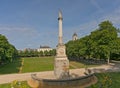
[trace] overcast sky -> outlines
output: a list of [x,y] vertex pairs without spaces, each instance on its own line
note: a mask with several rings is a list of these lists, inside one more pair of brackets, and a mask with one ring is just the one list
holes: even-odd
[[79,38],[90,34],[93,30],[97,29],[99,23],[105,20],[110,20],[113,24],[115,27],[120,28],[120,0],[0,0],[0,34],[1,34],[5,35],[10,43],[14,45],[17,49],[32,48],[39,48],[40,45],[47,45],[53,48],[55,48],[57,44],[58,40],[58,22],[57,17],[58,19],[58,12],[60,8],[62,10],[63,18],[63,39],[64,43],[72,39],[72,36],[75,31],[77,33]]

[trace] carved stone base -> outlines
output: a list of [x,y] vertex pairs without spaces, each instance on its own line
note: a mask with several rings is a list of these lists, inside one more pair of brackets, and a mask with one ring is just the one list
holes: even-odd
[[69,59],[68,61],[67,57],[57,57],[55,58],[54,67],[54,73],[57,79],[67,79],[69,76]]
[[69,75],[69,60],[67,58],[65,50],[66,52],[65,48],[66,49],[64,44],[58,44],[56,51],[57,51],[57,52],[54,63],[54,73],[56,77],[56,78],[61,79],[66,79]]

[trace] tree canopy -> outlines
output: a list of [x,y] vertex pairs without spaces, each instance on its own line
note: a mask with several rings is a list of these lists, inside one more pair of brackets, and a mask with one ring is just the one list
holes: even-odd
[[8,42],[7,38],[3,35],[0,34],[0,64],[3,63],[10,62],[14,61],[12,60],[15,59],[17,55],[17,51],[15,47]]
[[90,35],[86,36],[75,41],[68,41],[70,42],[66,43],[67,49],[67,55],[70,57],[82,57],[80,56],[84,57],[89,58],[104,59],[106,60],[113,59],[118,59],[116,60],[120,59],[120,37],[118,37],[118,29],[114,27],[112,23],[109,21],[104,21],[99,24],[99,28],[92,32],[91,33]]
[[56,54],[56,50],[54,49],[49,51],[45,50],[47,51],[39,51],[32,49],[25,49],[27,50],[22,50],[24,51],[20,50],[18,51],[18,55],[21,57],[35,57],[48,56],[55,56]]

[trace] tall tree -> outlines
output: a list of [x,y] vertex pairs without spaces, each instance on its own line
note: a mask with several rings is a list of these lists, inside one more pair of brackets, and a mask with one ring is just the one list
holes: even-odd
[[91,33],[91,34],[82,38],[77,40],[78,41],[70,41],[66,44],[67,48],[67,55],[71,57],[83,56],[87,58],[91,58],[104,59],[108,61],[109,64],[109,59],[116,55],[119,56],[120,54],[120,38],[118,36],[118,29],[114,27],[112,23],[109,21],[103,21],[105,22],[101,22],[99,25],[99,28],[92,32]]

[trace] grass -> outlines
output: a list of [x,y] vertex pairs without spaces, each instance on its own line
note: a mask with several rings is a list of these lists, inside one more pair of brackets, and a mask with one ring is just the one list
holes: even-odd
[[[23,58],[24,64],[22,67],[22,73],[30,72],[34,72],[47,71],[54,70],[54,57],[38,57],[40,58],[36,57],[32,57],[34,58]],[[81,68],[88,67],[99,66],[97,65],[84,65],[83,63],[72,61],[70,61],[70,69]]]
[[54,69],[53,65],[54,61],[54,58],[52,57],[43,57],[39,58],[37,57],[35,58],[23,58],[24,62],[24,64],[22,68],[22,73],[28,72],[32,72],[45,71],[53,70]]
[[[7,74],[14,73],[18,73],[21,66],[22,66],[22,73],[29,72],[33,72],[44,71],[53,70],[54,68],[54,57],[39,57],[34,58],[22,58],[15,61],[11,63],[7,64],[3,66],[0,66],[0,74]],[[88,88],[105,88],[100,86],[105,82],[107,83],[105,84],[109,84],[110,80],[111,81],[111,85],[110,83],[109,87],[104,87],[107,88],[119,88],[120,84],[120,72],[112,72],[108,73],[102,73],[96,74],[97,78],[98,78],[98,82],[94,85],[93,85],[90,87]],[[70,61],[70,69],[81,68],[88,67],[92,67],[97,65],[84,65],[83,63],[72,61]],[[0,88],[10,88],[10,84],[2,84],[1,83]],[[21,65],[21,64],[23,60],[23,65]],[[106,81],[106,76],[107,77],[108,77],[106,82],[105,79]]]
[[[31,57],[27,58],[22,58],[12,62],[12,63],[7,64],[2,66],[0,66],[0,74],[6,74],[17,73],[21,72],[19,73],[34,72],[47,71],[54,70],[54,57],[34,57],[30,58]],[[97,65],[84,65],[83,63],[72,61],[70,61],[70,69],[82,68],[87,67],[92,67]]]
[[[93,85],[90,87],[89,88],[119,88],[120,86],[120,72],[110,72],[108,73],[100,73],[96,74],[97,78],[98,78],[98,82],[94,85]],[[105,87],[105,86],[106,86],[107,87]]]
[[98,65],[86,65],[82,63],[74,61],[70,61],[70,69],[82,68],[91,67],[100,66]]
[[[11,84],[12,84],[14,83],[8,83],[6,84],[0,84],[0,88],[12,88],[11,86]],[[32,88],[30,87],[29,86],[26,81],[22,81],[21,84],[22,88],[28,88]],[[17,88],[21,88],[18,84],[14,84],[14,86],[13,88]]]
[[19,69],[21,65],[21,59],[16,59],[18,60],[14,60],[13,62],[0,66],[0,74],[5,74],[18,73],[19,71]]
[[0,88],[11,88],[10,85],[11,84],[0,84]]

